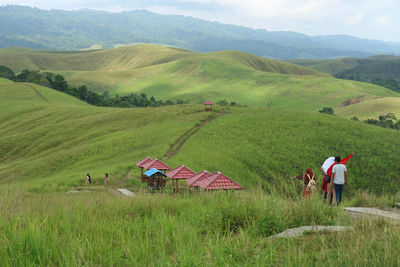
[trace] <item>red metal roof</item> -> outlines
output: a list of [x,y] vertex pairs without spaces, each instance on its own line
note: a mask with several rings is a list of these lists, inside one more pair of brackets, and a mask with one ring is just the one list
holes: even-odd
[[187,179],[192,177],[197,174],[185,166],[183,165],[180,166],[166,173],[171,179]]
[[146,158],[142,160],[137,162],[136,165],[136,166],[140,168],[144,166],[142,165],[144,165],[150,161],[151,161],[153,160],[149,157],[146,157]]
[[144,169],[149,170],[153,168],[160,170],[169,170],[170,168],[164,163],[157,159],[155,159],[148,162],[142,166]]
[[213,105],[214,103],[208,100],[204,102],[203,105]]
[[188,185],[189,186],[196,187],[198,186],[198,182],[203,180],[207,178],[212,175],[207,171],[205,170],[201,172],[200,172],[194,176],[186,180]]
[[243,187],[226,176],[220,172],[217,172],[203,180],[198,182],[198,187],[199,185],[202,189],[209,190],[227,190],[232,189],[237,190],[241,190],[244,188]]

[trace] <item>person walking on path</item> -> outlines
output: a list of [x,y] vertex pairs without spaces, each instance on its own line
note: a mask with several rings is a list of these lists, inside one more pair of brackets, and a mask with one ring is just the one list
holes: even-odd
[[91,177],[89,173],[87,173],[86,180],[86,184],[91,184]]
[[332,169],[332,175],[331,182],[334,186],[336,195],[337,205],[341,205],[340,204],[342,200],[342,197],[344,185],[347,185],[348,174],[347,173],[347,169],[345,165],[340,163],[341,159],[338,155],[337,157],[335,157],[335,164]]
[[104,180],[104,184],[107,185],[108,183],[108,173],[105,173]]

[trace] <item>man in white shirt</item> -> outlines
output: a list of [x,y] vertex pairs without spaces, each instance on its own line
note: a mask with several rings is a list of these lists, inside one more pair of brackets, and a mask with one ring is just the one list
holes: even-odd
[[341,203],[344,185],[347,185],[347,180],[348,178],[347,173],[347,169],[345,165],[340,163],[341,158],[337,156],[336,158],[335,156],[335,164],[332,169],[332,174],[331,183],[333,183],[335,189],[337,205]]

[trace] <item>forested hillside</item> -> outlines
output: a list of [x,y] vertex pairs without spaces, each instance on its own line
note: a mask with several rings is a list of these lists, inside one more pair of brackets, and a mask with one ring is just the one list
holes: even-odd
[[290,62],[304,66],[310,67],[322,72],[330,74],[338,78],[373,83],[385,87],[397,92],[400,92],[400,57],[384,55],[375,56],[366,58],[346,58],[331,60],[291,60]]
[[351,56],[356,57],[362,57],[382,53],[400,53],[400,45],[360,39],[349,36],[325,36],[313,37],[293,32],[274,32],[263,30],[259,30],[207,21],[190,17],[170,15],[162,15],[143,10],[115,13],[89,10],[69,11],[53,10],[47,11],[34,8],[15,6],[0,7],[0,47],[20,46],[29,48],[74,50],[92,47],[110,48],[122,44],[130,44],[139,42],[165,44],[185,48],[199,52],[207,52],[225,50],[238,50],[266,57],[286,59],[291,58],[327,58]]

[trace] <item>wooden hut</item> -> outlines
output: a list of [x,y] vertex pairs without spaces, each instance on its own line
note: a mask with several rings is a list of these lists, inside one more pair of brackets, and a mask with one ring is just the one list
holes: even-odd
[[199,182],[207,178],[212,175],[207,171],[205,170],[201,172],[200,172],[192,177],[186,180],[188,185],[190,189],[198,189],[199,187],[198,182]]
[[216,172],[207,178],[201,181],[197,182],[198,185],[201,189],[206,190],[242,190],[243,188],[242,186],[235,182],[231,179],[220,172]]
[[204,102],[203,101],[203,105],[205,105],[205,111],[207,112],[212,111],[212,106],[214,103],[208,100]]
[[137,162],[136,165],[138,167],[141,169],[141,173],[140,177],[144,176],[143,175],[143,166],[154,159],[151,159],[153,158],[147,157],[146,158]]
[[[179,191],[179,180],[186,180],[189,178],[190,178],[197,174],[185,166],[183,165],[179,166],[174,169],[168,172],[167,171],[168,178],[169,176],[172,180],[173,193],[175,193]],[[187,188],[186,185],[182,188]]]
[[144,175],[148,177],[147,180],[148,188],[153,191],[160,191],[165,187],[167,179],[168,176],[164,173],[161,171],[154,168],[152,168],[144,173]]
[[[148,161],[145,165],[144,163],[143,167],[145,170],[149,170],[154,168],[160,171],[165,172],[171,169],[166,164],[157,159],[152,159],[154,160]],[[142,181],[145,182],[149,181],[148,180],[148,176],[144,175],[142,177]]]

